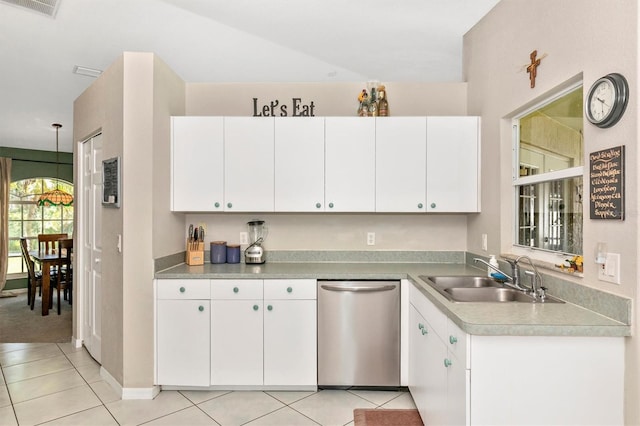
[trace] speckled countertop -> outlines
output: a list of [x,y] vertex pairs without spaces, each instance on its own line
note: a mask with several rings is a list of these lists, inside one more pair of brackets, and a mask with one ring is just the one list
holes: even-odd
[[315,262],[273,263],[260,265],[232,264],[205,264],[201,266],[190,266],[182,264],[155,273],[156,279],[301,279],[305,278],[318,279],[408,279],[431,301],[463,330],[472,335],[504,335],[593,336],[619,337],[632,335],[630,326],[573,303],[452,303],[418,277],[422,275],[482,275],[484,271],[463,263],[359,263]]

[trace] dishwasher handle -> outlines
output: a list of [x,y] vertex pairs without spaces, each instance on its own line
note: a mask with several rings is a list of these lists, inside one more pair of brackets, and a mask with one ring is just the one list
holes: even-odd
[[395,284],[391,285],[374,286],[366,285],[360,285],[356,286],[352,285],[348,286],[339,286],[326,284],[322,284],[320,287],[325,290],[331,291],[342,292],[378,292],[394,290],[397,286]]

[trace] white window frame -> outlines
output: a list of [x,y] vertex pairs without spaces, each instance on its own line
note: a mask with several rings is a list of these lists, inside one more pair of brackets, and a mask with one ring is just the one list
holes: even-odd
[[512,254],[519,255],[526,255],[539,260],[555,264],[564,260],[572,254],[540,248],[525,246],[518,243],[519,193],[517,189],[519,186],[528,185],[563,179],[578,177],[583,178],[584,174],[584,165],[550,172],[520,177],[520,163],[519,152],[520,130],[519,122],[521,118],[526,116],[545,105],[554,101],[583,86],[583,81],[580,79],[559,91],[522,111],[512,118],[512,230]]

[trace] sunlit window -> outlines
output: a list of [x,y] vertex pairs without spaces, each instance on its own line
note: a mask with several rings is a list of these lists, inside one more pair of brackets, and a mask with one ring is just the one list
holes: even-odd
[[583,198],[583,163],[584,155],[583,132],[583,100],[582,85],[580,84],[560,93],[514,120],[515,167],[514,186],[517,212],[515,216],[516,220],[515,245],[535,249],[568,254],[582,254]]
[[37,249],[37,235],[43,233],[67,233],[70,237],[73,233],[73,206],[53,206],[41,207],[37,205],[37,197],[44,192],[56,189],[56,186],[73,195],[73,185],[66,181],[47,178],[31,178],[13,182],[10,186],[9,217],[9,255],[8,274],[20,274],[26,272],[26,267],[23,262],[20,245],[20,238],[24,237],[28,239],[29,250]]

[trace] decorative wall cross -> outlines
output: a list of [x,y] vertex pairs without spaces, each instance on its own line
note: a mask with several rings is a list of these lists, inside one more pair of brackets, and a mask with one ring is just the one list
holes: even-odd
[[540,64],[542,58],[538,59],[536,59],[537,55],[537,50],[535,50],[531,52],[530,57],[531,62],[526,69],[529,74],[530,83],[530,87],[533,88],[535,87],[535,81],[537,74],[537,68]]

